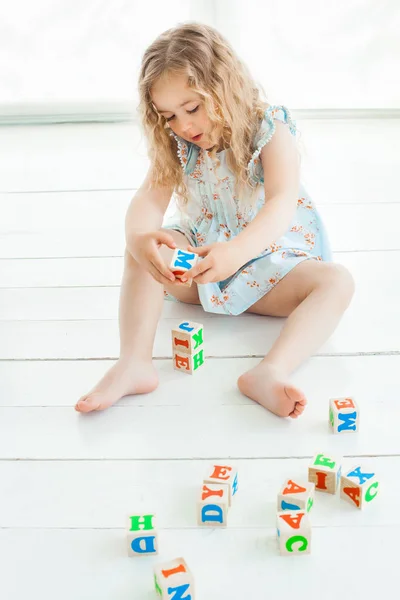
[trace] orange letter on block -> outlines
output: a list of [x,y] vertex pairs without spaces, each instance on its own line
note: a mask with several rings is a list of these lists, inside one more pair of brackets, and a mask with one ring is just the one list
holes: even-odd
[[231,467],[223,466],[214,466],[214,471],[210,478],[217,478],[223,480],[227,480],[230,478],[230,474],[226,475],[227,471],[231,471],[232,469]]
[[204,500],[208,498],[209,496],[216,495],[222,497],[224,492],[224,490],[222,489],[218,491],[216,490],[211,490],[205,485],[203,486],[202,495],[202,500]]
[[282,494],[297,493],[301,493],[306,491],[306,488],[300,486],[295,483],[291,480],[289,480],[288,483],[287,487],[283,490]]
[[189,362],[189,358],[187,357],[183,357],[176,355],[175,356],[176,366],[179,367],[184,366],[186,370],[190,370]]

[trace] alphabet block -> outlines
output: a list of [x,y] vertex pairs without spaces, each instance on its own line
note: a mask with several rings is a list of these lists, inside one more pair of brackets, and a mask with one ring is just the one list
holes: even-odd
[[195,322],[183,321],[176,328],[172,329],[172,352],[176,351],[180,354],[185,354],[194,355],[204,348],[203,335],[203,325]]
[[128,517],[127,531],[128,551],[129,556],[145,556],[158,554],[158,546],[157,531],[155,525],[155,519],[154,515],[136,515]]
[[204,362],[204,352],[202,348],[197,354],[191,355],[185,354],[175,351],[174,350],[173,357],[173,363],[175,369],[189,374],[193,374]]
[[200,498],[198,502],[198,524],[204,526],[209,526],[214,527],[221,526],[225,527],[227,524],[227,520],[229,505],[229,494],[227,486],[223,484],[207,484],[203,483],[200,494]]
[[321,491],[332,494],[335,494],[339,486],[339,482],[341,473],[341,463],[336,459],[321,453],[314,456],[313,460],[308,470],[308,481],[315,484],[315,490]]
[[315,484],[311,483],[298,482],[288,478],[284,483],[278,495],[278,511],[289,511],[304,510],[305,512],[309,512],[313,505],[314,500]]
[[204,484],[212,484],[225,485],[228,491],[229,506],[231,506],[233,496],[237,493],[238,489],[238,475],[236,467],[219,465],[213,464],[208,470],[206,476],[203,481]]
[[359,465],[357,465],[348,470],[341,476],[340,497],[359,509],[362,509],[369,504],[376,496],[378,492],[379,483],[373,470],[369,470]]
[[[181,279],[182,275],[190,269],[195,266],[199,257],[196,253],[191,253],[181,249],[175,249],[169,265],[170,270],[172,271],[177,279]],[[192,279],[187,280],[189,281],[181,284],[189,287],[192,285]]]
[[279,511],[277,514],[277,536],[280,553],[281,555],[308,554],[311,552],[311,525],[308,513],[304,511]]
[[168,562],[156,565],[154,568],[154,580],[156,592],[162,600],[195,600],[194,579],[192,574],[186,562],[183,558],[177,558]]
[[329,419],[331,428],[334,433],[355,432],[359,432],[360,418],[360,411],[354,399],[350,397],[346,398],[330,399],[329,408]]

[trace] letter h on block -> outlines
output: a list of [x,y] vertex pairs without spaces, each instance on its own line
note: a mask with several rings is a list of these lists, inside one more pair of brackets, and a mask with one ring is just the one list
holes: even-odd
[[354,432],[358,432],[360,424],[360,414],[358,406],[353,398],[340,398],[338,399],[331,399],[329,405],[329,420],[333,433]]
[[[198,255],[194,253],[190,253],[178,248],[179,249],[175,249],[169,266],[170,269],[174,274],[177,279],[181,279],[182,275],[196,265],[198,259]],[[187,283],[181,282],[181,284],[189,288],[192,284],[192,279],[188,279]]]
[[304,511],[286,511],[277,513],[277,538],[281,555],[304,554],[309,554],[311,551],[311,526],[308,513]]
[[367,471],[360,466],[356,466],[343,474],[341,478],[341,483],[340,494],[341,498],[360,509],[364,508],[367,505],[377,496],[379,484],[374,471]]
[[176,558],[167,563],[159,564],[154,567],[154,580],[156,592],[160,596],[162,600],[195,600],[194,587],[194,580],[185,560],[182,558]]
[[154,515],[137,515],[128,517],[127,537],[128,543],[128,552],[129,556],[135,556],[154,555],[158,553],[157,535],[157,531],[155,527],[155,520]]
[[193,374],[204,362],[203,326],[201,324],[193,322],[181,322],[176,329],[172,329],[172,351],[174,368],[189,374]]

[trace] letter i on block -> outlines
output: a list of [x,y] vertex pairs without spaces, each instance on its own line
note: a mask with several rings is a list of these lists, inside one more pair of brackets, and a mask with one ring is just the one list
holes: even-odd
[[[196,265],[199,256],[195,253],[190,253],[178,248],[174,250],[174,251],[169,267],[174,274],[177,279],[181,279],[182,275]],[[180,284],[189,287],[192,285],[192,279],[188,279],[186,283],[183,282]]]
[[203,324],[187,321],[179,323],[178,327],[172,330],[172,350],[174,369],[193,374],[204,362]]
[[329,405],[329,420],[333,433],[354,432],[359,432],[360,414],[358,406],[353,398],[340,398],[338,399],[331,399]]
[[157,532],[155,526],[155,519],[154,515],[139,515],[128,517],[127,537],[128,545],[128,552],[129,556],[143,556],[154,555],[158,553]]
[[220,526],[226,527],[227,521],[229,506],[229,494],[227,486],[223,484],[208,484],[204,483],[201,489],[200,498],[198,502],[198,525],[215,527]]
[[287,511],[302,510],[309,512],[313,505],[314,499],[315,483],[299,483],[289,479],[284,482],[284,483],[278,496],[278,511]]
[[365,469],[364,467],[356,466],[343,474],[341,480],[340,497],[360,509],[361,509],[370,503],[377,496],[379,484],[374,471]]
[[304,554],[309,554],[311,551],[311,526],[308,513],[304,511],[281,511],[277,513],[277,538],[281,555]]
[[154,578],[156,593],[160,596],[162,600],[195,600],[194,580],[185,560],[182,558],[177,558],[167,563],[159,564],[154,567]]
[[341,466],[338,460],[329,456],[325,455],[321,453],[314,456],[313,460],[308,470],[308,480],[315,484],[315,490],[321,491],[332,494],[335,494],[339,487],[341,472]]
[[231,506],[233,496],[237,493],[238,489],[238,476],[237,469],[231,466],[213,465],[208,469],[206,476],[203,481],[204,484],[214,483],[217,484],[223,484],[227,486],[228,492],[229,506]]

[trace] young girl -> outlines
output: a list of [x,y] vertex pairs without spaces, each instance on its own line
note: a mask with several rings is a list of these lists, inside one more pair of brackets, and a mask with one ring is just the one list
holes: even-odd
[[[326,232],[314,204],[300,182],[295,123],[284,106],[272,106],[260,99],[260,92],[247,69],[221,34],[211,27],[201,23],[185,23],[168,30],[158,37],[145,52],[139,77],[140,111],[149,146],[150,169],[127,211],[125,265],[121,288],[119,314],[120,338],[120,358],[95,387],[76,404],[76,411],[87,412],[108,408],[124,395],[152,392],[159,382],[152,360],[153,343],[165,296],[183,302],[202,305],[205,311],[233,315],[246,312],[288,318],[277,340],[260,364],[240,376],[238,385],[241,392],[276,414],[295,418],[303,412],[306,402],[303,392],[289,382],[290,374],[331,335],[349,304],[354,292],[353,278],[343,266],[333,263]],[[169,270],[167,256],[175,246],[198,253],[201,258],[186,276],[194,278],[191,288],[182,285]],[[178,201],[177,213],[165,217],[174,191]]]

